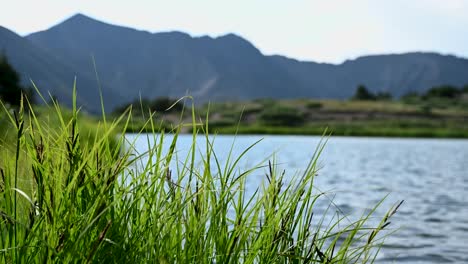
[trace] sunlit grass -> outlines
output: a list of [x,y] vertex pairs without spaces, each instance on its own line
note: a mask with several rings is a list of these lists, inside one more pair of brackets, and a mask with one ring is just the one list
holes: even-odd
[[[174,127],[169,149],[163,147],[167,138],[150,114],[145,126],[152,134],[139,136],[148,138],[148,151],[138,155],[133,142],[126,142],[125,132],[132,119],[131,109],[116,120],[92,125],[79,112],[75,105],[70,113],[55,104],[48,109],[50,115],[37,113],[27,106],[12,114],[4,113],[10,127],[9,140],[2,143],[0,190],[0,263],[58,263],[81,262],[108,263],[339,263],[372,262],[378,253],[391,217],[398,207],[393,208],[379,221],[375,221],[375,208],[354,222],[330,209],[323,216],[316,213],[316,204],[324,196],[314,188],[314,178],[318,171],[317,160],[326,143],[322,141],[318,146],[308,165],[300,175],[290,175],[277,169],[275,161],[248,168],[239,166],[241,160],[254,144],[235,157],[233,145],[226,160],[220,160],[214,150],[215,140],[209,136],[209,126],[207,120],[197,120],[193,109],[191,122]],[[180,131],[187,125],[191,128],[193,141],[185,156],[176,155],[175,148]],[[265,174],[263,183],[252,196],[247,196],[245,191],[248,178],[257,173]],[[199,135],[203,135],[206,147],[199,151]]]

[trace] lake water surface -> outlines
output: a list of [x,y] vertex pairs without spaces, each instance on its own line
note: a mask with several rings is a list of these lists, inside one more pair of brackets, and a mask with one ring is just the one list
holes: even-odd
[[[357,219],[362,213],[371,208],[385,196],[389,195],[379,210],[380,216],[401,199],[405,201],[393,219],[391,226],[400,228],[387,239],[377,262],[394,263],[468,263],[468,140],[376,138],[330,137],[319,160],[321,168],[315,182],[316,186],[322,191],[329,193],[328,198],[338,205],[341,211]],[[214,148],[220,160],[226,159],[234,140],[234,155],[239,154],[250,145],[261,139],[264,139],[248,152],[241,162],[241,167],[247,168],[259,164],[268,164],[267,160],[275,153],[275,159],[281,169],[285,169],[291,177],[305,168],[321,138],[310,136],[271,136],[267,135],[231,136],[219,136],[215,138]],[[191,145],[192,135],[180,135],[176,149],[181,158]],[[264,173],[259,173],[248,178],[247,186],[252,193],[263,179]],[[147,137],[141,135],[136,141],[136,148],[142,153],[148,149]],[[203,137],[198,137],[199,147],[202,152],[205,146]],[[126,135],[130,141],[135,139],[135,135]],[[170,135],[166,141],[168,149],[171,139]]]

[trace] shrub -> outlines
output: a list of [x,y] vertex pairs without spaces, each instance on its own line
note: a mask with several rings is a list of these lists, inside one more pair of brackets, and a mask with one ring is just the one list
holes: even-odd
[[427,91],[425,95],[426,98],[446,98],[453,99],[458,97],[461,93],[461,91],[457,88],[453,86],[447,85],[443,85],[445,86],[440,86],[434,87]]
[[159,97],[151,101],[149,106],[152,111],[160,112],[167,111],[182,111],[183,107],[183,104],[179,102],[175,99],[172,99],[168,97]]
[[156,112],[177,112],[181,111],[184,107],[183,103],[176,99],[172,99],[168,97],[159,97],[152,100],[144,99],[139,99],[132,102],[115,108],[113,113],[118,115],[124,113],[129,107],[133,108],[134,113],[143,111],[145,114],[147,111]]
[[282,106],[277,106],[264,109],[259,116],[260,121],[266,125],[281,126],[299,126],[303,124],[306,120],[305,115],[297,110],[298,109]]
[[306,107],[310,110],[314,110],[322,108],[322,106],[323,106],[321,102],[311,101],[312,102],[307,102]]
[[354,100],[374,100],[376,99],[375,95],[368,91],[366,87],[363,85],[359,85],[357,88],[355,93],[353,97],[351,98]]

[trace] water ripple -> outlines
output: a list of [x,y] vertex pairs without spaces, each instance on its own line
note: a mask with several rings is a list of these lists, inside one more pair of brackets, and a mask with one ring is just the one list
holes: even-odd
[[[322,167],[314,184],[322,190],[327,190],[327,200],[323,203],[318,203],[315,212],[318,217],[325,212],[331,200],[340,207],[343,213],[359,216],[370,211],[385,195],[390,194],[377,211],[377,215],[384,215],[393,204],[400,200],[406,200],[392,220],[392,228],[399,229],[387,239],[381,251],[383,258],[377,261],[387,263],[468,263],[468,248],[465,244],[468,240],[468,140],[452,140],[331,137],[318,161]],[[276,151],[276,159],[290,175],[305,168],[314,149],[320,141],[320,137],[295,136],[237,136],[233,155],[240,154],[246,148],[261,138],[265,139],[247,153],[243,161],[247,167],[260,162]],[[233,141],[233,136],[217,136],[214,145],[216,154],[221,162],[226,159]],[[191,146],[191,136],[180,135],[177,150],[181,154]],[[250,177],[246,186],[258,186],[261,182],[262,177]],[[148,147],[146,138],[141,137],[141,146],[137,144],[142,154]],[[201,150],[206,146],[200,145]]]

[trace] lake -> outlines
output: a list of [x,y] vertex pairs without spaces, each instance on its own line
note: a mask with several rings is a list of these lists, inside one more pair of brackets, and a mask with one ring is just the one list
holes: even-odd
[[[327,198],[338,206],[340,211],[356,219],[364,212],[372,207],[388,194],[388,196],[378,211],[378,215],[382,215],[394,204],[401,200],[405,201],[392,220],[391,227],[398,229],[386,241],[377,262],[389,263],[468,263],[468,140],[436,139],[365,138],[347,137],[330,137],[319,159],[321,168],[315,182],[315,186],[327,193]],[[286,136],[252,135],[232,136],[218,135],[215,139],[214,149],[220,160],[227,159],[229,151],[234,142],[233,152],[236,156],[256,141],[263,139],[247,153],[240,163],[240,168],[248,168],[258,164],[266,165],[273,152],[279,167],[286,170],[290,178],[304,170],[321,138],[312,136]],[[183,158],[192,141],[192,135],[180,135],[176,149],[179,156]],[[247,191],[253,192],[263,179],[265,170],[260,169],[258,173],[248,178]],[[136,139],[136,149],[142,153],[148,149],[147,137],[141,136]],[[204,149],[204,137],[198,137],[200,152]],[[169,148],[171,136],[167,137],[165,149]],[[129,141],[135,140],[135,135],[126,135]]]

